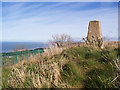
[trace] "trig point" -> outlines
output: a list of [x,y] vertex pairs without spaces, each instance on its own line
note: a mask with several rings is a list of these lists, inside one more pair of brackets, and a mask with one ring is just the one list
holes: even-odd
[[89,24],[88,33],[87,38],[87,42],[91,45],[95,46],[96,47],[101,47],[102,49],[103,45],[103,40],[102,36],[101,23],[100,21],[90,21]]

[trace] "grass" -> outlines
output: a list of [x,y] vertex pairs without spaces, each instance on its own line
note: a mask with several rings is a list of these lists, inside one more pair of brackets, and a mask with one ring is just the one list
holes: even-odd
[[29,88],[56,88],[54,87],[63,88],[75,87],[80,88],[101,88],[99,89],[106,88],[117,88],[119,87],[118,82],[119,82],[117,78],[115,81],[113,81],[116,76],[117,72],[116,67],[114,62],[117,58],[118,59],[119,54],[118,50],[120,50],[119,48],[110,48],[110,47],[106,49],[95,49],[91,47],[71,47],[73,48],[63,49],[58,49],[58,48],[54,51],[53,49],[47,50],[46,49],[45,55],[41,56],[37,55],[28,62],[26,62],[17,66],[14,66],[14,68],[3,68],[3,86],[4,88],[9,87]]
[[[22,60],[26,59],[26,60],[30,58],[28,57],[33,57],[35,55],[39,55],[37,54],[42,53],[45,51],[43,50],[39,50],[35,49],[33,50],[20,51],[14,52],[2,53],[2,64],[5,68],[5,66],[9,66],[17,63],[22,61]],[[17,54],[17,61],[16,58],[16,52]]]
[[62,71],[61,74],[64,81],[65,79],[65,82],[69,84],[73,87],[81,87],[82,85],[82,83],[81,83],[84,78],[83,73],[82,75],[81,71],[78,66],[75,66],[77,65],[73,62],[69,62],[71,63],[64,65],[63,69],[63,73]]
[[[118,54],[117,49],[109,49],[97,50],[92,48],[82,47],[76,47],[78,48],[73,48],[66,50],[67,51],[63,53],[67,54],[64,56],[69,59],[70,59],[70,62],[64,66],[66,67],[62,73],[63,79],[69,83],[72,87],[78,87],[93,88],[109,88],[113,87],[114,88],[118,87],[117,81],[111,84],[110,83],[116,76],[116,68],[113,61],[117,59],[118,58]],[[78,85],[80,86],[75,86]]]
[[5,68],[6,67],[2,68],[2,87],[4,88],[8,87],[8,85],[7,81],[9,78],[9,76],[8,76],[10,72],[12,69],[11,67],[7,67]]

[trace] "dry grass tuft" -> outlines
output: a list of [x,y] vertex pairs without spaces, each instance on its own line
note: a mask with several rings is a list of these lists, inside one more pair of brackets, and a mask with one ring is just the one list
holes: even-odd
[[[24,88],[40,88],[45,87],[47,88],[56,87],[62,88],[71,87],[65,83],[62,80],[61,82],[60,70],[62,69],[62,65],[68,60],[65,60],[62,56],[61,59],[57,61],[58,60],[50,59],[51,55],[52,56],[57,55],[55,54],[59,54],[65,49],[61,48],[56,48],[58,47],[53,48],[51,47],[50,49],[47,49],[46,48],[45,53],[37,55],[29,59],[29,61],[25,60],[20,63],[15,65],[9,76],[10,77],[8,81],[10,87],[19,88],[17,87]],[[46,60],[44,59],[45,57],[49,58],[49,60]]]
[[104,47],[113,47],[118,48],[120,43],[119,41],[107,41],[105,42],[104,43]]
[[59,54],[64,50],[68,48],[62,47],[64,48],[54,47],[50,46],[52,47],[44,49],[44,53],[40,53],[37,55],[31,55],[28,59],[27,61],[25,57],[24,60],[20,61],[18,57],[18,63],[13,66],[20,66],[20,65],[25,63],[29,61],[31,63],[36,63],[36,61],[40,61],[44,59],[45,57],[49,59],[52,57],[55,58],[52,56]]

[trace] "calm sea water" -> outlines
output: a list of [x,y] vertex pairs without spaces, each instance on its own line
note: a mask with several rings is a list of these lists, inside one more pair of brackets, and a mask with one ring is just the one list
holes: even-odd
[[2,42],[2,52],[7,52],[14,51],[14,50],[23,48],[26,49],[30,49],[41,48],[45,48],[49,47],[48,43],[36,42]]

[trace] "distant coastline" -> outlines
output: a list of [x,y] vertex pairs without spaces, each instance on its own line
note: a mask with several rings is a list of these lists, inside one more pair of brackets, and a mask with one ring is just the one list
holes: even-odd
[[[39,42],[2,42],[2,53],[13,52],[18,51],[31,50],[42,48],[49,48],[49,43]],[[116,40],[114,41],[104,41],[105,45],[106,47],[106,45],[111,46],[118,46],[118,43],[120,46],[119,42],[120,44],[120,42]],[[74,44],[79,44],[79,46],[83,45],[85,43],[83,42],[74,42]]]
[[22,50],[22,51],[25,50],[30,50],[40,48],[48,48],[49,46],[49,44],[48,43],[40,42],[2,42],[2,53],[13,52],[17,50],[19,51]]

